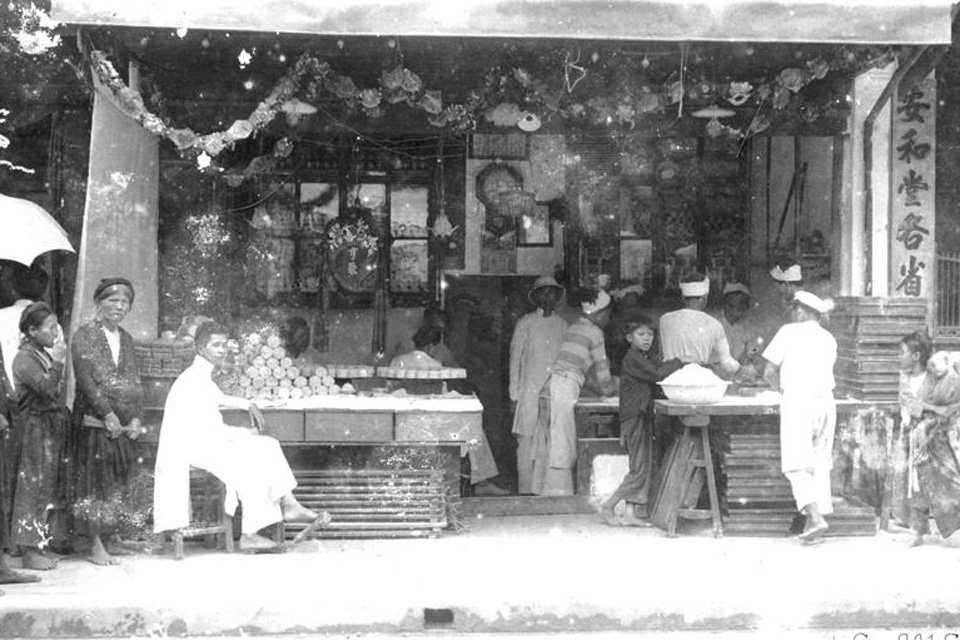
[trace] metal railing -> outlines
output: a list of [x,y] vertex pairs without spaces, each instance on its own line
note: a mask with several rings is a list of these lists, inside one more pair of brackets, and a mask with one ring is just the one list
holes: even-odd
[[960,337],[960,252],[937,251],[936,332],[937,337]]

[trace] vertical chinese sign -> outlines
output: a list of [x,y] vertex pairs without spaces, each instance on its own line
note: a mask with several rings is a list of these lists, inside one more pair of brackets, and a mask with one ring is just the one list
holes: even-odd
[[891,297],[932,297],[936,265],[934,232],[935,226],[936,84],[932,75],[912,88],[902,87],[895,101],[892,132],[893,140],[892,203],[891,208],[890,293]]

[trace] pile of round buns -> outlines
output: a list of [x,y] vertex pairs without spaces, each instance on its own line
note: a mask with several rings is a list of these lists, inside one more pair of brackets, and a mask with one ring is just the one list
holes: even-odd
[[297,366],[287,353],[279,336],[272,334],[265,337],[253,332],[242,339],[239,349],[238,365],[240,372],[237,382],[240,394],[249,399],[280,400],[306,398],[315,396],[356,393],[352,383],[336,384],[335,378],[369,377],[372,372],[372,367],[357,367],[342,365],[327,366],[306,364]]

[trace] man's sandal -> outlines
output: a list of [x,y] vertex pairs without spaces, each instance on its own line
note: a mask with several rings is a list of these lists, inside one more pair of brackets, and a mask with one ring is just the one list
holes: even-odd
[[295,535],[290,544],[295,545],[303,542],[321,528],[330,524],[332,518],[328,512],[322,511],[318,517],[306,527]]

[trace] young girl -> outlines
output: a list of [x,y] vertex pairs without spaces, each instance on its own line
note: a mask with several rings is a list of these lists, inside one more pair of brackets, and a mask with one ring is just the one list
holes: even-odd
[[[653,400],[657,394],[656,383],[680,368],[682,364],[677,358],[664,362],[658,352],[652,350],[655,335],[654,322],[646,316],[642,315],[624,322],[623,331],[630,346],[622,362],[620,384],[620,443],[628,449],[629,470],[618,488],[601,507],[601,516],[606,523],[615,526],[643,526],[645,522],[637,518],[630,507],[647,502],[652,463]],[[628,508],[621,520],[615,519],[614,510],[619,501],[626,499]]]
[[933,516],[943,537],[947,538],[960,528],[960,433],[960,376],[954,371],[949,355],[945,352],[937,352],[930,357],[927,368],[928,375],[920,391],[920,417],[911,431],[910,451],[911,472],[909,480],[912,491],[911,506],[914,536],[911,546],[922,544],[924,534],[929,532],[929,517]]
[[[927,376],[927,366],[932,350],[931,342],[925,331],[917,331],[906,335],[900,340],[898,355],[900,374],[898,395],[900,410],[900,431],[895,446],[893,467],[896,471],[892,482],[890,511],[893,517],[902,525],[906,526],[912,516],[908,500],[913,491],[910,487],[911,477],[915,477],[909,451],[909,437],[913,424],[920,416],[922,412],[921,390]],[[914,478],[913,483],[915,488],[916,483]]]
[[13,362],[14,381],[18,405],[17,417],[15,421],[16,441],[16,478],[12,516],[12,542],[20,548],[24,569],[48,570],[56,568],[56,561],[43,551],[50,535],[54,511],[65,507],[66,475],[62,461],[66,455],[66,436],[67,410],[61,401],[64,345],[59,346],[59,353],[50,354],[59,332],[57,318],[46,303],[37,301],[24,309],[19,327],[25,338]]

